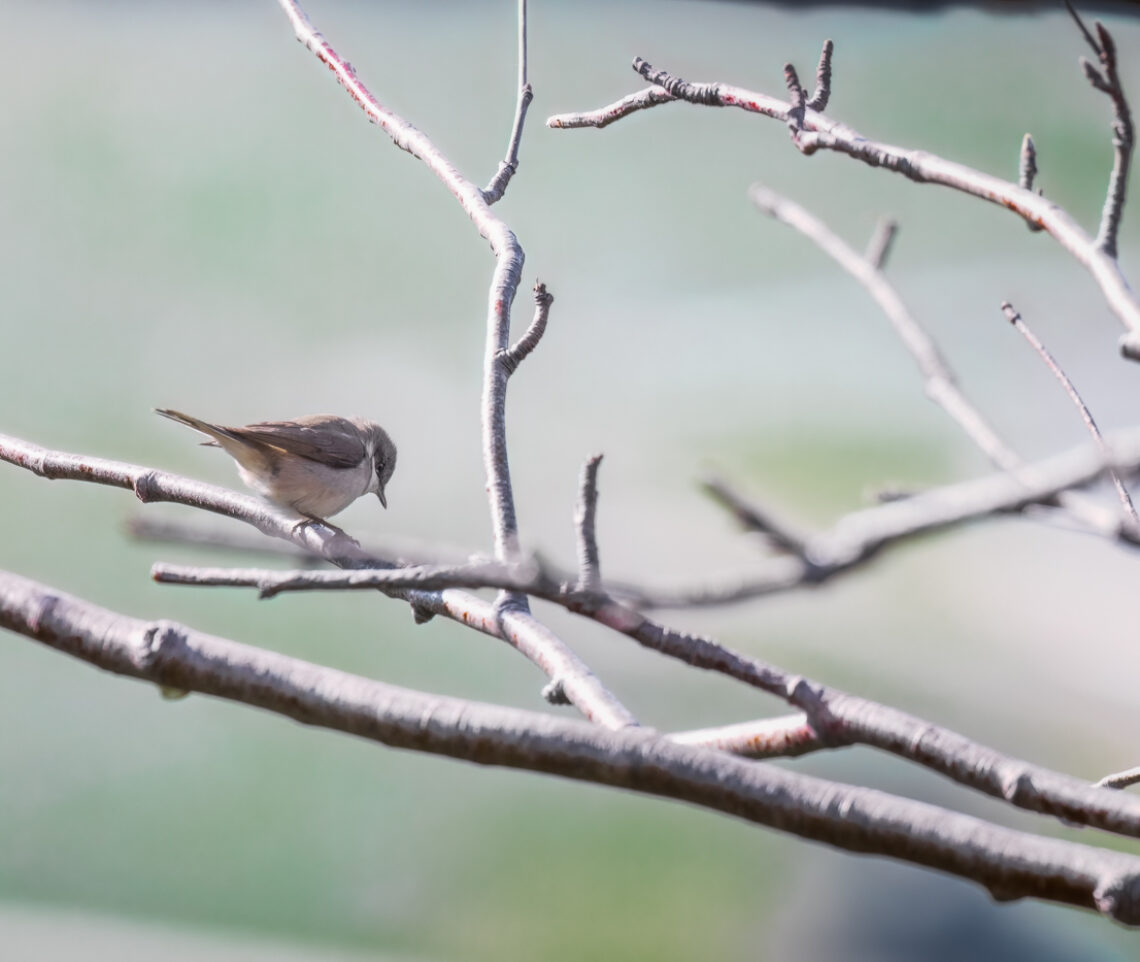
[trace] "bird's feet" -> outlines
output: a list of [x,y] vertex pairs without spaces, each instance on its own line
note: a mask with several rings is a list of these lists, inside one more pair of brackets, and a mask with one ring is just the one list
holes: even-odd
[[291,530],[291,536],[296,537],[307,527],[314,526],[322,526],[332,531],[335,538],[343,538],[348,540],[353,545],[358,548],[361,547],[359,543],[342,529],[326,520],[315,517],[306,517],[294,524]]

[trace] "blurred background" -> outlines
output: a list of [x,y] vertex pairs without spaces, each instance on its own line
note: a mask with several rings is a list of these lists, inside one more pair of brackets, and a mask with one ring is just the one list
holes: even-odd
[[[1015,180],[1022,133],[1035,135],[1043,190],[1094,232],[1111,161],[1108,102],[1080,77],[1081,38],[1064,13],[896,12],[846,6],[792,10],[757,3],[533,3],[530,26],[533,103],[519,172],[500,208],[528,254],[516,328],[530,320],[529,286],[539,276],[557,296],[546,338],[511,383],[508,419],[519,513],[526,544],[566,563],[573,559],[572,506],[581,460],[603,450],[599,528],[605,574],[657,584],[715,581],[754,565],[761,552],[695,486],[710,467],[804,526],[825,527],[885,483],[925,486],[984,474],[985,460],[923,395],[917,371],[866,294],[805,240],[752,210],[745,189],[758,180],[805,204],[860,250],[883,212],[902,224],[888,272],[955,365],[964,387],[1024,455],[1037,457],[1087,440],[1075,410],[998,309],[1009,298],[1059,357],[1106,431],[1138,421],[1138,370],[1117,356],[1119,328],[1087,274],[1050,241],[998,208],[829,155],[799,156],[782,125],[734,111],[667,105],[604,130],[548,130],[547,115],[601,106],[641,86],[628,64],[635,55],[691,80],[723,80],[779,95],[786,60],[811,77],[822,40],[836,40],[831,114],[871,137],[939,153]],[[395,751],[201,696],[167,703],[154,691],[8,635],[0,641],[0,954],[6,959],[433,959],[1114,960],[1134,957],[1133,936],[1090,914],[1041,904],[997,904],[973,886],[907,866],[848,855],[672,803]],[[366,121],[292,34],[276,3],[9,2],[0,44],[0,266],[4,295],[1,430],[52,447],[147,464],[238,487],[231,463],[150,411],[164,405],[230,424],[323,411],[373,416],[390,429],[402,452],[385,513],[363,499],[337,520],[367,542],[473,551],[489,546],[477,417],[490,253],[449,194]],[[909,710],[1005,751],[1089,779],[1136,763],[1135,554],[1055,526],[1008,518],[911,543],[830,586],[731,608],[667,616],[783,666]],[[544,677],[501,644],[438,620],[417,629],[405,607],[366,594],[257,600],[252,592],[158,587],[147,578],[153,560],[246,563],[240,555],[130,541],[123,526],[131,515],[199,521],[187,508],[136,505],[127,492],[41,479],[0,465],[0,565],[135,617],[160,617],[398,684],[540,710]],[[308,13],[380,98],[429,133],[465,174],[485,184],[502,158],[516,94],[512,2],[408,5],[312,0]],[[740,685],[694,672],[545,607],[541,611],[645,723],[664,729],[727,723],[782,709]],[[879,754],[854,749],[779,764],[957,807],[1007,824],[1135,849],[1020,814]],[[1140,24],[1109,15],[1134,103],[1140,103]],[[1122,267],[1137,278],[1136,203],[1122,228]]]

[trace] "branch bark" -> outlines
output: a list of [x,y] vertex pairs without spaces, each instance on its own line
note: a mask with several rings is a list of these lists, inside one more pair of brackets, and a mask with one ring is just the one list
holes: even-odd
[[1129,925],[1140,925],[1140,858],[1017,832],[940,808],[871,790],[833,783],[735,758],[727,753],[679,744],[647,730],[605,731],[595,726],[512,709],[426,694],[377,682],[198,632],[168,621],[146,622],[106,610],[15,575],[0,573],[0,625],[109,671],[164,686],[221,697],[388,745],[491,765],[530,770],[680,800],[855,852],[899,858],[974,880],[1002,899],[1036,897],[1089,908]]

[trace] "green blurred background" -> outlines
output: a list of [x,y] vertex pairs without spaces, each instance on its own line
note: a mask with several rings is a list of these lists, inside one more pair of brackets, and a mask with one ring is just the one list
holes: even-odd
[[[1002,320],[997,304],[1010,298],[1059,356],[1106,430],[1136,421],[1137,369],[1117,358],[1118,327],[1083,269],[1000,209],[831,156],[800,157],[780,124],[734,112],[669,105],[602,131],[549,131],[547,115],[602,105],[640,86],[627,64],[635,54],[691,80],[723,80],[778,94],[787,59],[810,77],[823,38],[837,42],[831,114],[873,137],[930,150],[1014,178],[1022,132],[1036,136],[1043,189],[1094,230],[1110,160],[1107,104],[1078,74],[1081,39],[1064,15],[904,14],[841,7],[793,12],[759,3],[532,4],[531,77],[536,93],[518,175],[500,209],[527,251],[525,290],[539,276],[557,296],[547,337],[510,386],[509,427],[520,519],[527,544],[565,562],[573,558],[572,503],[581,459],[604,450],[600,534],[606,573],[656,583],[710,581],[748,568],[760,555],[693,486],[711,465],[805,525],[824,526],[885,481],[919,486],[977,475],[987,465],[923,394],[915,369],[868,298],[808,243],[750,209],[744,190],[758,178],[821,214],[858,248],[884,211],[902,221],[889,272],[996,424],[1029,456],[1083,441],[1083,427],[1048,373]],[[1132,936],[1089,914],[1043,905],[997,905],[972,886],[902,865],[849,856],[671,803],[393,751],[199,696],[176,702],[10,635],[0,643],[0,957],[15,959],[671,959],[880,960],[1133,958]],[[150,411],[164,405],[232,423],[326,410],[371,415],[389,427],[402,451],[387,514],[363,500],[341,517],[354,535],[390,545],[486,549],[489,533],[478,441],[478,398],[490,251],[430,174],[375,131],[292,35],[276,3],[8,2],[0,45],[0,275],[4,289],[2,430],[53,447],[145,463],[232,485],[232,465]],[[774,662],[950,725],[1002,750],[1089,778],[1135,763],[1135,557],[1091,538],[1013,518],[923,540],[830,587],[724,610],[670,616]],[[242,562],[214,552],[130,542],[122,523],[140,508],[122,491],[46,481],[0,466],[1,565],[133,616],[160,617],[398,684],[539,709],[543,677],[503,645],[438,620],[416,629],[405,607],[366,595],[255,599],[252,593],[161,588],[147,579],[153,560]],[[514,102],[514,7],[510,2],[404,5],[313,0],[308,12],[381,99],[428,132],[468,176],[485,183],[501,159]],[[585,624],[541,610],[644,722],[665,729],[736,721],[781,708],[730,682],[691,672]],[[1063,832],[872,752],[857,750],[787,762],[798,769],[949,804],[1013,825]],[[1110,17],[1134,97],[1140,25]],[[1124,222],[1122,265],[1136,275],[1136,210]],[[147,516],[195,520],[186,508],[151,506]]]

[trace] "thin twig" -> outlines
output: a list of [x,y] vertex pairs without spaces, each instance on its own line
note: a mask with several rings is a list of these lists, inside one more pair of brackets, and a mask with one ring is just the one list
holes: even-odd
[[[1004,207],[1047,231],[1092,275],[1110,308],[1127,330],[1120,346],[1126,357],[1140,361],[1140,303],[1121,272],[1115,258],[1104,251],[1062,208],[1032,191],[961,164],[927,153],[869,140],[851,128],[809,108],[803,116],[803,129],[794,140],[800,151],[810,154],[819,149],[841,152],[868,165],[901,174],[916,182],[939,184]],[[546,121],[551,128],[573,128],[608,125],[632,113],[677,99],[703,106],[734,107],[787,123],[794,106],[768,95],[723,83],[689,83],[657,69],[639,57],[634,60],[634,70],[668,95],[655,97],[645,90],[592,112],[555,115]]]
[[578,590],[590,593],[597,591],[601,585],[600,563],[596,534],[596,514],[598,494],[597,475],[603,455],[595,454],[588,458],[582,468],[574,521],[575,525],[578,560]]
[[520,143],[528,109],[533,99],[533,90],[528,80],[527,7],[527,0],[519,0],[518,11],[518,96],[515,115],[505,160],[501,162],[497,174],[482,192],[485,201],[490,205],[501,199],[511,179],[518,169]]
[[1000,438],[982,414],[962,394],[948,365],[932,339],[902,301],[897,292],[871,258],[859,254],[804,208],[762,185],[756,184],[749,189],[749,196],[759,210],[802,233],[861,284],[880,307],[920,370],[928,396],[951,416],[996,466],[1014,472],[1020,465],[1020,460]]
[[1079,412],[1089,432],[1100,449],[1108,466],[1108,471],[1121,502],[1125,517],[1135,533],[1140,533],[1140,520],[1127,489],[1112,464],[1113,454],[1096,424],[1093,416],[1074,385],[1049,351],[1030,329],[1021,316],[1008,301],[1001,305],[1006,318],[1034,349],[1058,380]]
[[[868,291],[888,319],[920,370],[927,396],[938,405],[958,424],[994,465],[1024,480],[1024,462],[1000,436],[980,410],[965,396],[948,364],[931,337],[911,312],[878,265],[894,232],[880,223],[874,239],[867,252],[861,256],[818,219],[800,205],[761,185],[753,185],[749,195],[760,210],[800,232],[834,260]],[[1103,509],[1088,499],[1067,492],[1059,495],[1057,503],[1088,528],[1104,533],[1106,524]]]
[[724,479],[714,476],[708,476],[702,480],[701,485],[706,494],[727,510],[744,528],[761,535],[776,550],[801,558],[806,557],[808,537],[767,509],[750,500],[744,500]]
[[525,333],[512,345],[500,353],[499,358],[508,375],[512,374],[537,346],[545,332],[550,308],[554,299],[540,280],[534,287],[535,314]]
[[880,217],[864,252],[863,256],[869,265],[878,271],[883,271],[898,230],[898,223],[893,217]]
[[1113,260],[1118,257],[1117,238],[1126,198],[1127,184],[1135,141],[1134,128],[1130,110],[1118,70],[1118,60],[1115,42],[1110,33],[1099,20],[1094,22],[1096,37],[1089,31],[1072,3],[1065,0],[1068,10],[1089,46],[1097,56],[1103,73],[1082,57],[1080,63],[1083,73],[1094,88],[1106,94],[1112,102],[1114,115],[1112,125],[1114,161],[1095,245]]
[[1114,789],[1123,789],[1131,786],[1140,783],[1140,767],[1135,767],[1117,773],[1111,774],[1097,781],[1095,785],[1099,787]]

